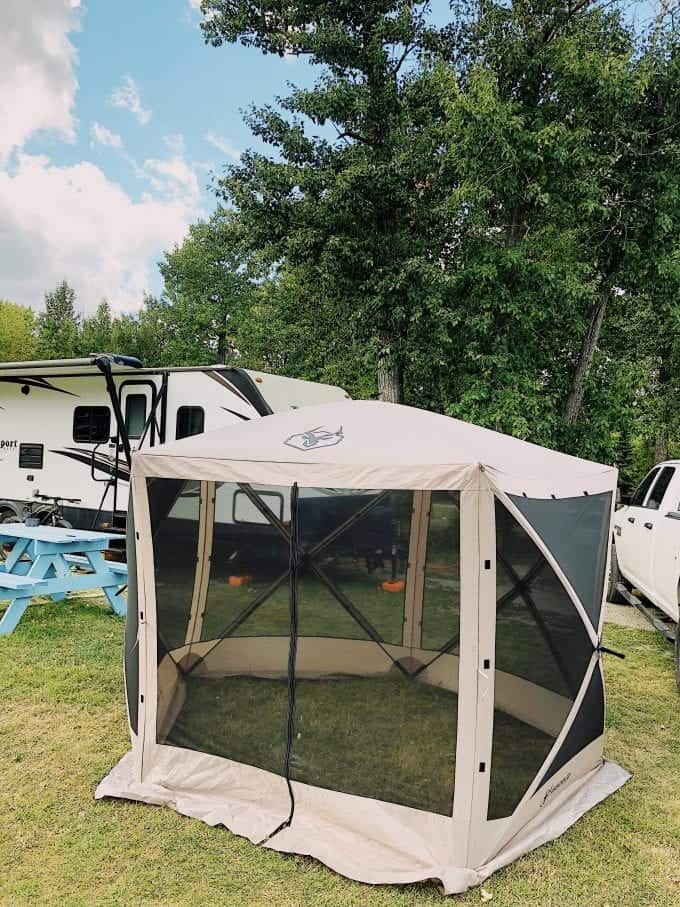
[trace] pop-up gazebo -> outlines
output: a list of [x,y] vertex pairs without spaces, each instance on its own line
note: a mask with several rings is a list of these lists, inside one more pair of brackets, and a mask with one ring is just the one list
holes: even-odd
[[582,814],[626,782],[627,772],[603,759],[604,697],[599,645],[616,471],[429,412],[389,404],[346,401],[279,414],[134,454],[125,663],[132,750],[100,785],[96,794],[166,805],[274,849],[312,855],[349,877],[373,883],[403,883],[436,877],[448,893],[464,891],[516,857],[561,834]]

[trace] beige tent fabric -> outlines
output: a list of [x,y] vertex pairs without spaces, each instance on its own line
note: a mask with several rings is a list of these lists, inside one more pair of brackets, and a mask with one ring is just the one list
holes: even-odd
[[[350,878],[374,884],[440,879],[447,893],[463,892],[512,860],[559,835],[589,809],[620,787],[630,776],[621,768],[603,760],[604,736],[592,740],[540,789],[541,774],[565,741],[598,664],[597,635],[561,566],[507,495],[549,499],[615,492],[617,471],[422,410],[376,402],[348,401],[290,411],[135,453],[132,479],[137,540],[140,672],[139,734],[132,733],[132,749],[100,784],[95,797],[122,797],[166,806],[280,851],[309,854]],[[422,571],[427,548],[430,490],[460,491],[460,655],[446,654],[420,675],[421,682],[458,692],[454,801],[449,815],[292,781],[296,807],[292,824],[270,837],[289,813],[291,804],[284,776],[225,758],[160,742],[186,700],[181,673],[167,655],[157,664],[156,592],[146,477],[177,478],[200,484],[197,573],[185,608],[195,630],[205,604],[213,521],[215,482],[326,489],[405,489],[415,492],[409,549],[403,646],[309,636],[300,638],[296,663],[303,675],[318,676],[335,671],[370,675],[390,668],[389,655],[425,657],[417,648],[418,615],[422,615],[424,581],[415,578],[415,564]],[[569,698],[523,678],[495,671],[496,571],[495,502],[501,501],[543,556],[579,614],[593,650],[578,693]],[[487,820],[491,749],[495,706],[555,738],[551,750],[511,816]],[[286,677],[288,635],[204,641],[190,630],[173,649],[175,659],[204,657],[198,674],[264,676],[273,668]]]
[[[480,884],[495,871],[541,845],[560,836],[586,812],[620,788],[631,776],[614,763],[606,762],[569,787],[490,860],[476,867],[459,866],[452,859],[451,820],[444,817],[293,782],[296,798],[296,812],[293,825],[264,843],[269,850],[310,855],[346,877],[369,884],[406,884],[432,879],[441,881],[445,894],[456,894]],[[212,826],[221,825],[256,844],[262,841],[287,814],[289,803],[283,779],[260,770],[208,755],[160,746],[155,762],[141,783],[134,779],[132,754],[127,754],[97,788],[95,798],[117,797],[166,806]]]
[[547,449],[496,432],[416,408],[371,401],[342,401],[300,409],[173,442],[135,454],[135,467],[140,475],[222,481],[237,481],[289,486],[294,482],[306,487],[438,489],[474,489],[480,465],[496,487],[509,493],[537,497],[564,496],[610,490],[617,470]]

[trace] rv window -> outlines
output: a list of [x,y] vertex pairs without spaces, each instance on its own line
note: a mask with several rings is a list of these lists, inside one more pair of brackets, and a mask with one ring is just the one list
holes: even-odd
[[134,440],[141,438],[143,433],[146,422],[146,409],[147,399],[144,394],[131,394],[126,397],[125,420],[126,429],[129,439]]
[[101,443],[108,440],[110,436],[111,421],[109,408],[105,406],[77,406],[74,411],[73,428],[73,441],[84,443]]
[[179,439],[202,433],[204,430],[204,411],[202,407],[194,406],[182,406],[177,410],[176,433],[176,439]]

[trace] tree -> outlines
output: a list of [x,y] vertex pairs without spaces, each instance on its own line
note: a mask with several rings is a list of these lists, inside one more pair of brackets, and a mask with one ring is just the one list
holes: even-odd
[[29,360],[35,357],[35,350],[36,346],[34,333],[35,327],[35,316],[31,310],[2,299],[0,299],[0,361],[16,361]]
[[107,300],[103,299],[98,306],[94,316],[84,318],[80,334],[79,345],[83,356],[95,352],[103,352],[112,350],[112,336],[113,320],[110,306]]
[[[429,97],[410,61],[441,39],[439,31],[428,24],[429,3],[394,0],[303,2],[204,0],[202,26],[206,40],[217,47],[226,41],[255,46],[265,53],[303,55],[324,70],[313,89],[296,89],[280,104],[283,114],[269,107],[251,111],[249,122],[255,134],[277,151],[273,158],[251,151],[242,156],[242,164],[229,168],[220,185],[222,197],[236,208],[244,247],[272,265],[285,261],[287,266],[304,268],[315,289],[334,309],[333,323],[343,325],[375,352],[377,391],[383,400],[402,400],[409,329],[437,298],[431,287],[438,280],[437,248],[429,248],[429,222],[439,203],[427,183],[438,148],[427,136]],[[306,123],[326,131],[335,130],[335,139],[309,134]]]
[[190,227],[188,235],[181,244],[166,254],[159,266],[164,280],[164,292],[160,301],[154,305],[153,316],[163,323],[168,335],[166,351],[175,364],[193,364],[226,363],[230,357],[242,358],[248,354],[242,347],[241,328],[249,310],[254,289],[245,268],[243,257],[236,248],[231,214],[219,208],[208,221],[200,221]]
[[40,358],[48,359],[69,358],[76,355],[79,342],[79,318],[75,310],[75,292],[64,279],[53,291],[45,293],[45,311],[39,314],[37,330],[37,353]]

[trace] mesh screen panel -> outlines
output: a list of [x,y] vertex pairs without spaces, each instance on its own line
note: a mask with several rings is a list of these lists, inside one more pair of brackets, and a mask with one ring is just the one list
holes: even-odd
[[[459,634],[460,616],[460,492],[435,491],[431,495],[424,583],[422,625],[422,648],[438,650],[447,645]],[[458,652],[458,645],[454,645],[449,651]]]
[[[458,580],[459,528],[457,494],[435,494],[430,535],[424,613],[425,630],[434,658],[441,657],[438,687],[427,682],[427,673],[417,674],[403,639],[413,493],[302,488],[295,511],[299,548],[291,544],[291,489],[207,484],[208,495],[215,495],[214,520],[206,533],[211,545],[209,575],[204,573],[196,588],[206,589],[204,612],[190,629],[173,707],[166,710],[172,721],[159,738],[165,743],[214,754],[284,775],[288,756],[289,777],[310,784],[450,815],[452,810],[457,722],[457,658],[437,651],[458,632],[459,595]],[[295,552],[297,628],[295,670],[289,677],[291,642],[291,552]],[[195,584],[185,583],[175,599],[184,598],[184,634]],[[263,515],[257,501],[271,507],[275,520]],[[288,717],[294,716],[294,728],[286,747]],[[193,534],[186,524],[182,534],[191,541]]]
[[[201,640],[217,639],[224,636],[288,636],[290,624],[288,578],[290,552],[288,541],[255,506],[244,490],[234,483],[216,483],[214,493],[215,507],[212,531],[212,546],[205,612],[200,635]],[[247,486],[278,517],[290,520],[290,489],[283,488]]]
[[126,542],[128,573],[124,651],[124,658],[126,693],[129,722],[133,733],[137,733],[138,725],[139,683],[138,607],[137,586],[136,553],[134,518],[132,499],[130,499],[127,520],[127,538]]
[[188,627],[197,565],[200,498],[200,482],[153,478],[148,480],[148,487],[155,571],[155,581],[159,651],[159,661],[165,652],[184,645]]
[[539,549],[503,505],[496,501],[497,570],[496,650],[495,659],[495,706],[488,817],[495,820],[512,814],[548,755],[582,683],[593,649],[582,621],[569,597]]
[[599,665],[597,665],[590,681],[579,711],[553,760],[542,777],[539,785],[539,789],[563,767],[567,762],[604,733],[605,707],[603,682]]
[[[457,693],[434,687],[404,672],[395,663],[403,649],[391,656],[388,644],[401,644],[403,637],[406,578],[412,505],[411,492],[391,492],[382,496],[376,506],[320,550],[311,564],[305,562],[298,575],[298,651],[295,696],[295,728],[291,758],[291,778],[305,783],[449,815],[452,809],[457,713]],[[310,679],[305,673],[306,636],[339,637],[332,649],[333,672]],[[327,535],[333,506],[318,500],[313,528],[306,524],[303,507],[300,511],[300,531],[308,551]],[[358,512],[372,493],[345,492],[346,499],[355,498],[354,511]],[[323,513],[327,506],[330,512],[328,521]]]
[[541,537],[568,579],[596,629],[598,625],[603,593],[609,537],[609,527],[612,495],[607,493],[555,500],[543,500],[512,496],[512,501]]

